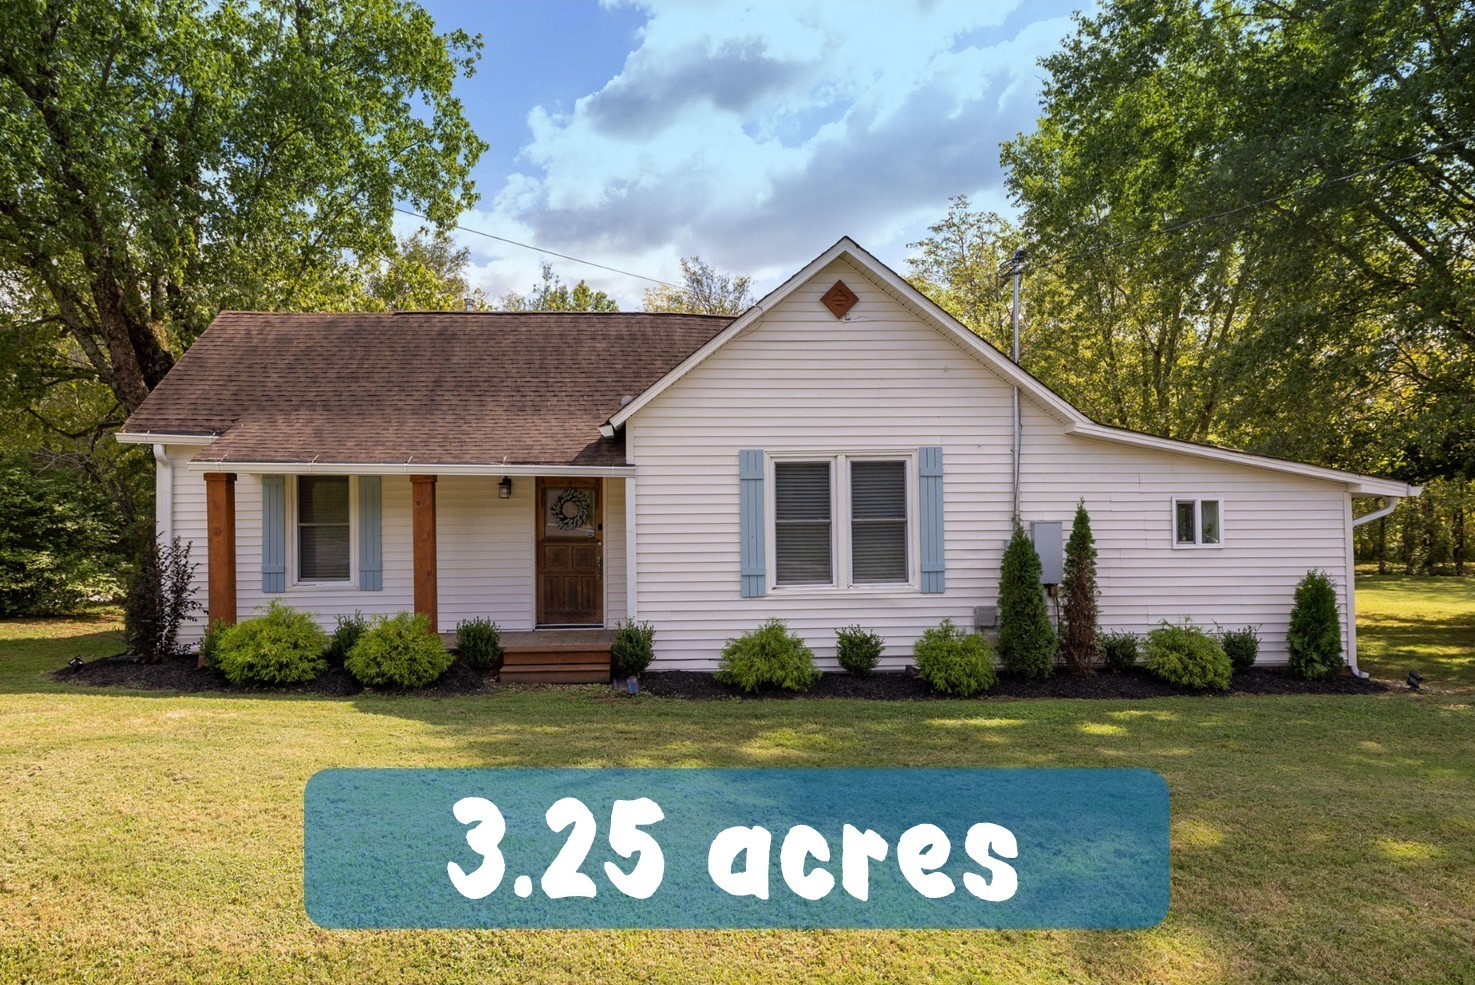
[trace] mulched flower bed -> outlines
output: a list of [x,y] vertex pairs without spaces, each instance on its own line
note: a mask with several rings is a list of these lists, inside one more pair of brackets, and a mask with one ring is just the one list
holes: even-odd
[[[828,672],[807,692],[766,691],[749,695],[736,688],[718,683],[710,673],[679,671],[647,673],[641,677],[641,691],[654,695],[706,700],[741,698],[778,699],[802,697],[901,700],[931,700],[941,698],[910,669],[900,672],[876,673],[863,677]],[[1098,673],[1087,676],[1056,674],[1042,681],[1028,681],[1003,674],[983,698],[1104,698],[1131,699],[1204,694],[1166,684],[1139,668],[1123,673]],[[1234,674],[1229,694],[1360,694],[1385,692],[1399,686],[1391,682],[1345,676],[1322,682],[1306,681],[1274,668],[1258,668]]]
[[[88,686],[113,686],[180,693],[216,691],[251,694],[296,694],[338,697],[354,696],[366,689],[341,666],[331,666],[315,680],[303,684],[266,688],[244,688],[233,685],[218,671],[196,667],[196,657],[192,656],[156,664],[139,664],[128,657],[108,657],[88,662],[75,670],[67,667],[53,673],[53,679]],[[446,697],[477,693],[495,684],[495,680],[483,676],[458,659],[434,685],[407,693],[425,696]]]
[[[113,686],[178,693],[221,692],[252,694],[295,694],[348,698],[366,690],[340,666],[329,667],[318,679],[304,684],[271,688],[243,688],[230,684],[219,672],[196,667],[194,656],[157,664],[140,664],[127,657],[108,657],[53,672],[53,679],[88,686]],[[939,698],[911,669],[858,677],[841,673],[827,673],[807,692],[764,691],[749,696],[736,688],[718,683],[710,673],[686,671],[649,672],[639,679],[642,693],[695,700],[823,698],[855,698],[879,700],[931,700]],[[1005,675],[981,698],[1105,698],[1132,699],[1202,694],[1168,685],[1139,668],[1121,674],[1101,673],[1080,677],[1060,673],[1042,681],[1027,681]],[[1369,694],[1403,688],[1394,682],[1345,676],[1322,682],[1303,681],[1275,668],[1257,668],[1234,675],[1229,694]],[[499,687],[494,677],[485,677],[458,660],[436,684],[409,693],[425,696],[448,697],[486,692]],[[559,685],[528,685],[539,688]]]

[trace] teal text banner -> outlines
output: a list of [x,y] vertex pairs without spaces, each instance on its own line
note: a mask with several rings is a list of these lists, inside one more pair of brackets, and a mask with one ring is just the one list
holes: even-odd
[[1166,784],[1155,771],[1122,769],[331,769],[312,776],[305,793],[305,904],[314,922],[333,928],[1143,928],[1159,923],[1169,905],[1169,798]]

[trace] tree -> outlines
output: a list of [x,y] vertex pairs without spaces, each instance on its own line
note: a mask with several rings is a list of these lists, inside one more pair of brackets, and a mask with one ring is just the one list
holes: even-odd
[[74,612],[94,599],[106,599],[118,593],[119,583],[107,570],[106,557],[115,548],[116,533],[108,527],[105,498],[97,487],[60,468],[42,469],[37,462],[19,456],[0,460],[0,617]]
[[544,262],[542,266],[541,281],[533,286],[526,295],[513,292],[504,295],[501,304],[502,309],[508,311],[549,311],[614,312],[619,310],[617,302],[603,291],[594,291],[583,279],[571,288],[554,272],[551,263]]
[[907,246],[916,252],[907,259],[911,283],[980,337],[1006,352],[1011,348],[1011,290],[1000,270],[1025,243],[1023,235],[1014,225],[993,211],[973,211],[967,195],[951,196],[947,216],[928,227],[930,236]]
[[1176,436],[1226,440],[1262,451],[1414,476],[1468,474],[1475,465],[1475,301],[1475,144],[1475,101],[1467,97],[1474,10],[1458,0],[1398,5],[1369,0],[1313,5],[1237,0],[1214,3],[1114,0],[1088,19],[1044,65],[1048,76],[1039,128],[1004,147],[1008,179],[1040,257],[1069,292],[1068,328],[1083,335],[1105,332],[1099,362],[1141,393],[1121,392],[1120,422]]
[[706,314],[736,316],[754,304],[750,293],[751,277],[721,274],[697,255],[680,260],[684,287],[659,286],[644,291],[643,308],[646,312]]
[[354,290],[357,264],[393,248],[392,207],[402,201],[443,228],[475,200],[468,174],[486,145],[474,135],[451,88],[457,77],[472,74],[482,42],[460,31],[438,34],[428,13],[408,0],[339,4],[318,0],[263,0],[250,4],[132,0],[108,5],[64,0],[9,7],[0,59],[0,142],[8,151],[0,176],[0,270],[9,296],[43,320],[65,362],[108,386],[124,413],[136,408],[220,307],[290,310],[329,304]]
[[1023,527],[1016,525],[1003,557],[998,601],[1000,622],[999,641],[1000,656],[1006,668],[1016,675],[1027,678],[1044,678],[1051,673],[1058,643],[1055,631],[1051,624],[1040,580],[1042,572],[1040,559]]
[[1063,630],[1061,649],[1066,665],[1074,672],[1080,674],[1089,673],[1099,654],[1098,638],[1099,592],[1096,574],[1097,553],[1088,513],[1082,499],[1078,504],[1066,548],[1061,589],[1063,596],[1062,614]]
[[389,257],[376,263],[366,277],[364,306],[380,306],[389,310],[460,310],[485,307],[485,299],[482,290],[471,288],[466,277],[470,249],[457,248],[447,232],[421,230],[401,240],[396,251]]

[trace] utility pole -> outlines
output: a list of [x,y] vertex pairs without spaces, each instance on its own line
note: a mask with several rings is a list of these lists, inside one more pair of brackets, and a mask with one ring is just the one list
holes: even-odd
[[[1025,262],[1025,250],[1021,246],[1001,269],[1001,273],[1012,277],[1012,360],[1017,367],[1020,360],[1020,334],[1019,325],[1021,285]],[[1013,388],[1013,454],[1012,458],[1013,478],[1013,521],[1016,526],[1020,525],[1021,507],[1021,462],[1022,428],[1019,388],[1016,384]]]

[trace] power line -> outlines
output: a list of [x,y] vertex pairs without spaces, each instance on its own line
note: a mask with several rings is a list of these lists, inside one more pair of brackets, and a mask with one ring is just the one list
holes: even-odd
[[[678,285],[656,278],[504,237],[456,223],[452,226],[458,230],[529,250],[655,284],[685,293],[686,289]],[[162,137],[172,141],[175,145],[195,152],[203,157],[210,157],[210,153],[174,134],[161,130],[151,132],[140,127],[114,119],[101,124],[129,131],[148,139]],[[53,105],[53,110],[97,123],[96,116],[63,106]],[[394,205],[393,211],[429,222],[434,222],[428,216]],[[44,108],[40,102],[24,91],[15,89],[24,97],[36,106],[38,111]]]
[[1172,234],[1197,225],[1264,207],[1287,198],[1298,196],[1325,187],[1354,179],[1376,171],[1464,145],[1475,139],[1475,133],[1398,158],[1380,162],[1346,174],[1326,179],[1263,199],[1219,212],[1157,229],[1144,234],[1091,249],[1044,260],[1032,266],[1048,267],[1093,256],[1101,253],[1136,244],[1155,237]]
[[[685,292],[684,288],[666,281],[540,247],[458,224],[454,224],[455,229],[511,245],[622,275],[646,281],[676,290]],[[395,206],[394,211],[428,221],[432,221],[428,217],[410,210]]]

